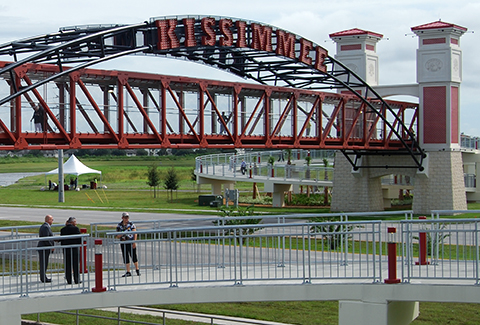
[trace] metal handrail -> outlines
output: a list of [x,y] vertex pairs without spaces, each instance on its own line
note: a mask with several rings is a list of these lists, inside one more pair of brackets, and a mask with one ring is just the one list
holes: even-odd
[[[112,290],[129,290],[132,286],[165,287],[199,283],[203,285],[224,283],[249,285],[256,282],[271,281],[308,283],[334,280],[340,283],[345,281],[382,282],[387,273],[386,252],[387,227],[396,227],[399,231],[395,241],[400,245],[397,260],[402,282],[412,282],[427,279],[433,283],[457,282],[479,284],[480,262],[478,243],[479,228],[477,219],[438,218],[437,214],[448,215],[448,211],[435,211],[430,219],[414,220],[411,211],[390,212],[267,216],[251,216],[236,218],[205,218],[201,225],[193,227],[161,223],[155,228],[138,228],[136,241],[142,276],[121,278],[126,268],[122,261],[118,231],[91,233],[102,237],[103,273],[106,287]],[[63,281],[63,261],[62,250],[55,246],[48,272],[54,280],[52,284],[40,283],[37,264],[39,249],[36,244],[41,238],[20,237],[15,239],[0,240],[0,275],[2,300],[11,295],[27,296],[32,294],[68,290],[91,291],[93,273],[82,274],[82,287],[68,286]],[[85,243],[77,246],[86,250],[87,269],[92,271],[94,259],[93,238],[81,235]],[[420,263],[419,234],[424,234],[427,240],[425,263]],[[450,215],[462,212],[480,212],[476,210],[450,211]],[[396,220],[377,220],[381,217],[397,216]],[[66,236],[53,236],[51,240],[63,240]],[[315,216],[315,222],[308,221]],[[363,221],[353,221],[360,217]]]
[[[290,151],[290,163],[285,150],[259,151],[243,153],[226,153],[209,155],[196,157],[195,173],[200,176],[226,177],[225,176],[236,178],[267,179],[273,178],[287,180],[287,179],[321,184],[326,182],[331,186],[333,179],[333,167],[319,167],[315,163],[310,165],[306,163],[306,157],[311,157],[313,162],[320,159],[328,159],[333,166],[333,151],[311,150],[300,150],[294,149]],[[242,161],[245,161],[246,166],[246,170],[242,173],[241,166]],[[273,158],[274,164],[268,163]]]
[[[129,320],[121,317],[122,309],[132,310],[131,314],[137,312],[137,313],[146,314],[154,316],[160,314],[163,320],[163,324],[167,324],[166,319],[169,318],[179,318],[192,321],[197,321],[211,324],[215,324],[219,321],[223,321],[232,324],[269,325],[273,324],[273,322],[259,320],[225,316],[219,315],[205,314],[190,312],[145,307],[144,307],[132,306],[121,306],[116,308],[117,310],[117,316],[113,317],[98,315],[94,315],[83,313],[78,310],[74,311],[76,312],[62,311],[59,313],[77,316],[76,325],[80,324],[80,317],[110,320],[115,320],[124,323],[151,325],[156,325],[159,323],[154,323],[142,321]],[[37,322],[40,322],[40,314],[37,314]],[[111,311],[107,308],[104,308],[103,311]],[[175,315],[172,317],[168,317],[168,315]],[[128,311],[123,313],[129,313]]]

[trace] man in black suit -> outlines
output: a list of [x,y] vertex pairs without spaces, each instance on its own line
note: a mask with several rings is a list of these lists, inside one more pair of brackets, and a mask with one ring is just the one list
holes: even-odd
[[[47,278],[46,273],[48,266],[48,262],[50,253],[55,249],[51,248],[43,248],[46,247],[54,247],[54,241],[46,239],[40,239],[38,243],[37,247],[42,248],[38,250],[39,257],[40,271],[40,278],[41,282],[51,282],[51,278]],[[39,237],[49,237],[54,236],[50,226],[52,225],[54,218],[50,215],[46,215],[44,224],[40,227],[39,232]]]
[[[79,279],[79,245],[81,245],[81,237],[76,238],[72,238],[66,239],[61,240],[61,246],[69,246],[64,248],[64,254],[65,276],[68,284],[72,284],[72,267],[73,269],[73,278],[76,285],[82,282]],[[80,234],[80,230],[76,225],[76,218],[70,216],[66,223],[66,226],[62,228],[60,233],[62,236],[75,235]]]

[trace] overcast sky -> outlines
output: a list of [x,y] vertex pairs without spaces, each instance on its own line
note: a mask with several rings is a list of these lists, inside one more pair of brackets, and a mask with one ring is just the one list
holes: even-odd
[[[461,37],[460,43],[463,53],[463,81],[461,87],[461,124],[460,131],[473,136],[480,136],[479,100],[476,96],[479,92],[480,61],[476,52],[480,47],[480,0],[392,0],[388,1],[366,0],[260,0],[226,1],[212,0],[208,1],[186,0],[167,1],[163,0],[101,0],[65,1],[11,0],[0,5],[0,43],[31,36],[49,33],[58,31],[59,27],[90,24],[125,24],[142,22],[152,17],[189,14],[200,15],[225,16],[257,21],[278,27],[302,36],[326,48],[333,57],[336,49],[328,34],[353,28],[358,28],[382,34],[385,38],[377,44],[377,50],[380,60],[380,85],[409,84],[416,82],[416,50],[418,46],[418,38],[410,31],[411,27],[440,20],[468,28],[468,32]],[[211,79],[236,80],[234,76],[197,64],[161,58],[147,59],[140,57],[132,57],[108,63],[98,68],[139,71],[200,77]]]

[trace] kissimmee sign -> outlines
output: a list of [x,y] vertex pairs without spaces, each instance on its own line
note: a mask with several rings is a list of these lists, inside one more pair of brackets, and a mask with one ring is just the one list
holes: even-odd
[[211,17],[195,18],[188,18],[179,19],[175,18],[156,19],[155,24],[158,35],[157,50],[163,51],[182,48],[209,47],[225,47],[239,49],[251,49],[273,53],[278,56],[287,57],[310,66],[321,72],[326,72],[325,59],[328,55],[327,50],[308,40],[291,33],[266,25],[255,22],[250,23],[246,21],[229,18],[216,19]]

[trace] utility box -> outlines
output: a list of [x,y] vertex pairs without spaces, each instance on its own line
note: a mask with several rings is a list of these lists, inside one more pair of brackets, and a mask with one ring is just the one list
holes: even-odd
[[215,195],[200,195],[198,199],[199,206],[210,206],[210,203],[214,201],[216,201],[215,200],[217,196]]

